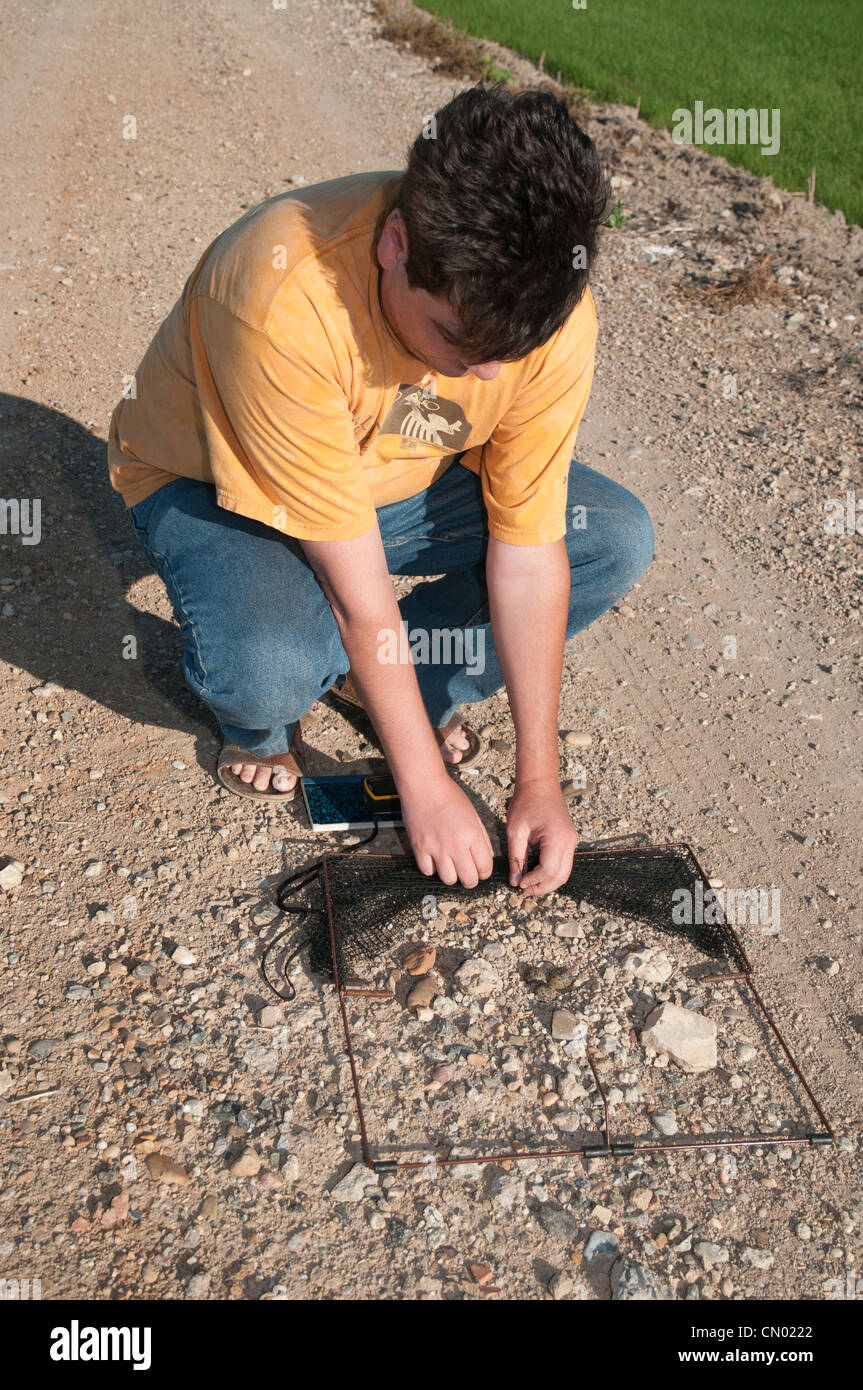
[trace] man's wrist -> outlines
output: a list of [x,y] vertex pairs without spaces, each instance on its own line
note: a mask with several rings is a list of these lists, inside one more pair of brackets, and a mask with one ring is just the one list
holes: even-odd
[[544,791],[550,794],[558,794],[562,796],[562,791],[558,769],[539,771],[534,770],[520,774],[516,772],[515,783],[515,792],[534,791]]

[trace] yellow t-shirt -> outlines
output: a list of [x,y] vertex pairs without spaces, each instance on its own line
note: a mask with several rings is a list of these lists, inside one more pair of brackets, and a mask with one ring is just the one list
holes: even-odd
[[108,447],[111,482],[129,507],[180,476],[215,484],[218,505],[300,539],[331,540],[361,536],[373,526],[376,508],[421,493],[450,466],[456,453],[481,479],[491,536],[516,544],[545,544],[565,535],[566,482],[577,428],[588,397],[593,373],[596,317],[589,289],[558,332],[542,347],[503,368],[493,381],[445,377],[408,353],[393,335],[381,311],[374,249],[379,222],[395,204],[401,174],[389,172],[352,176],[275,196],[250,210],[216,239],[204,254],[147,350],[129,390],[112,415]]

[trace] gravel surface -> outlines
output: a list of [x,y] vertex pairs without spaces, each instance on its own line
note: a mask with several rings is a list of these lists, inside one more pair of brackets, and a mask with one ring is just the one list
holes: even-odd
[[[624,107],[597,108],[590,123],[631,222],[607,234],[594,285],[601,328],[596,383],[579,438],[579,458],[629,485],[648,505],[658,534],[658,559],[625,601],[571,645],[561,696],[561,774],[584,840],[686,840],[723,885],[781,893],[781,923],[739,927],[763,994],[838,1133],[835,1147],[779,1146],[591,1160],[533,1160],[377,1175],[363,1167],[337,1005],[330,986],[294,962],[295,1003],[280,1004],[261,982],[260,955],[280,926],[272,885],[321,850],[299,816],[235,800],[212,780],[217,733],[179,675],[180,641],[162,585],[148,572],[106,472],[103,441],[111,408],[207,242],[247,207],[286,186],[399,164],[421,121],[460,85],[379,39],[370,4],[289,0],[285,10],[234,0],[30,5],[5,5],[2,113],[10,137],[2,173],[3,497],[41,499],[41,542],[3,535],[0,606],[4,740],[1,753],[0,1277],[41,1278],[43,1298],[818,1299],[863,1273],[858,1146],[861,1119],[860,534],[825,532],[825,518],[861,504],[859,227],[649,129]],[[584,1045],[590,1035],[617,1131],[655,1139],[751,1128],[764,1137],[809,1132],[813,1120],[737,986],[701,983],[693,944],[630,922],[506,892],[459,905],[440,884],[434,919],[367,972],[394,990],[391,1002],[351,1002],[374,1130],[384,1146],[437,1139],[469,1157],[481,1140],[563,1147],[600,1131],[602,1108]],[[514,768],[511,720],[500,695],[476,711],[491,749],[469,782],[491,830],[500,825]],[[370,730],[322,702],[307,721],[317,772],[376,765]],[[721,288],[771,256],[767,298]],[[413,976],[402,967],[408,946],[435,946],[433,966]],[[641,1041],[644,1026],[679,1057]]]

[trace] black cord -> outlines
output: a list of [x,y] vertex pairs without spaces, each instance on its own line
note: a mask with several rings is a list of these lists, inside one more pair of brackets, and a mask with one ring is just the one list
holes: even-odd
[[[279,885],[276,896],[277,904],[281,912],[302,915],[313,914],[322,918],[322,909],[288,904],[284,899],[291,897],[319,877],[323,861],[319,859],[312,866],[306,866],[285,878]],[[265,983],[278,998],[285,1002],[292,1002],[296,997],[296,991],[288,976],[288,966],[312,939],[305,935],[282,963],[280,973],[286,989],[289,993],[282,992],[267,976],[267,962],[271,952],[292,929],[288,926],[278,933],[267,946],[261,959],[261,969]],[[343,853],[350,853],[371,843],[378,835],[380,824],[374,810],[370,809],[374,824],[372,831],[366,838],[344,849]]]

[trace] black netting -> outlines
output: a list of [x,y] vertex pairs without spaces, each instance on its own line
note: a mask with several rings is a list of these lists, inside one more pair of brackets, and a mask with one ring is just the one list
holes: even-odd
[[[496,858],[492,875],[472,889],[442,884],[438,878],[423,875],[410,857],[344,854],[326,855],[313,868],[293,874],[279,886],[277,900],[283,910],[304,912],[313,969],[333,977],[333,939],[339,976],[344,981],[350,961],[376,961],[403,936],[419,925],[429,925],[423,916],[423,900],[429,895],[448,899],[479,900],[509,886],[509,861],[503,856]],[[710,892],[695,857],[687,845],[614,849],[586,849],[576,853],[568,882],[542,901],[548,908],[585,901],[596,910],[650,924],[668,934],[684,936],[703,954],[724,961],[732,970],[748,972],[749,966],[718,905],[710,903]],[[308,895],[302,909],[287,901],[301,891]],[[686,901],[693,907],[686,920]],[[720,919],[710,922],[711,913]]]

